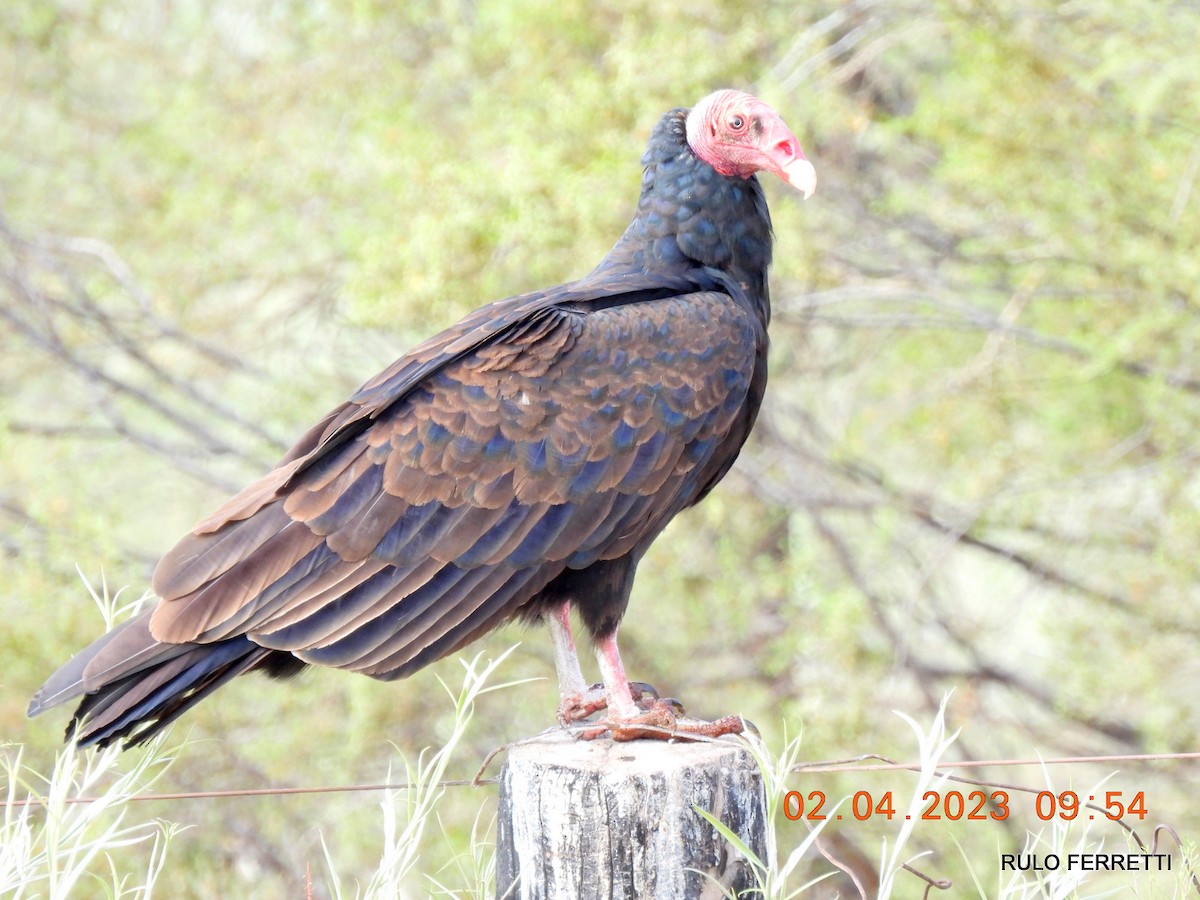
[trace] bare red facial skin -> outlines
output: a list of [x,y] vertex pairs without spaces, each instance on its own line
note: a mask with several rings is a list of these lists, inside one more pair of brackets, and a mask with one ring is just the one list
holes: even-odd
[[696,155],[724,175],[748,178],[761,170],[773,174],[798,190],[807,198],[816,188],[816,174],[812,164],[806,159],[795,137],[776,111],[758,98],[740,91],[722,90],[704,97],[689,113],[686,124],[688,144]]

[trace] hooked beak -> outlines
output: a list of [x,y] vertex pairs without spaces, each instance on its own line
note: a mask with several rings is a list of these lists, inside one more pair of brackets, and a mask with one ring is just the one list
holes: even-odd
[[805,200],[815,191],[817,178],[815,168],[805,157],[796,138],[782,121],[777,118],[767,138],[763,152],[769,161],[768,169],[794,188],[801,192]]
[[806,200],[815,191],[817,178],[814,166],[805,157],[801,156],[794,159],[782,168],[780,177],[791,186],[800,191]]

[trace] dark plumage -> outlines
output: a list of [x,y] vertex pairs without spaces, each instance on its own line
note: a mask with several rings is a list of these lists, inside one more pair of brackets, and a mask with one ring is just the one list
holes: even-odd
[[565,615],[573,604],[598,647],[612,711],[620,720],[636,716],[614,642],[639,559],[672,516],[704,497],[729,469],[753,425],[765,388],[771,232],[767,206],[753,172],[770,170],[810,193],[813,169],[775,112],[751,96],[726,90],[663,117],[649,141],[637,217],[604,261],[579,281],[489,304],[400,358],[305,434],[276,468],[235,496],[162,558],[153,576],[159,605],[97,640],[55,673],[32,699],[30,715],[83,694],[70,729],[79,744],[143,741],[233,676],[252,670],[287,676],[309,663],[351,670],[388,680],[406,676],[513,618],[548,616],[556,642],[564,703],[585,691]]

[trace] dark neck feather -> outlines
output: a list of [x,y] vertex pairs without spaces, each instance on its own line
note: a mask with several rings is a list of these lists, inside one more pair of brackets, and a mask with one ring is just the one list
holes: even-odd
[[631,269],[672,275],[696,266],[716,268],[740,283],[759,308],[764,323],[770,314],[766,272],[771,260],[772,232],[766,202],[756,177],[745,179],[721,175],[695,155],[686,142],[685,125],[687,110],[678,108],[666,114],[653,131],[643,158],[642,190],[636,218],[594,274]]

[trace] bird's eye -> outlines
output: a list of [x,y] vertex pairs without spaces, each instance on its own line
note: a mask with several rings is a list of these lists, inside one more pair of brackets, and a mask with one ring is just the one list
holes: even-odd
[[745,126],[745,121],[743,117],[736,114],[729,119],[729,126],[734,131],[741,131]]

